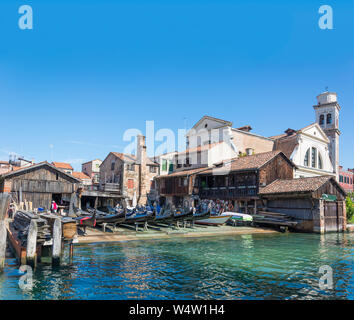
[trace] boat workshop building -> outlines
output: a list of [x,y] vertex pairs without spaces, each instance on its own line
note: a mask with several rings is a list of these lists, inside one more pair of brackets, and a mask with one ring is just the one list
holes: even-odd
[[33,208],[37,208],[40,207],[46,210],[50,209],[52,200],[55,200],[59,205],[65,202],[70,203],[71,194],[76,191],[81,184],[80,180],[47,162],[42,162],[37,164],[15,170],[7,173],[0,176],[0,193],[4,192],[9,193],[16,199],[18,203],[27,201],[32,203]]
[[346,194],[333,176],[319,176],[314,177],[291,179],[278,179],[260,190],[260,196],[266,210],[270,212],[285,214],[297,221],[296,229],[300,231],[321,233],[330,232],[340,232],[346,230],[346,211],[345,200]]

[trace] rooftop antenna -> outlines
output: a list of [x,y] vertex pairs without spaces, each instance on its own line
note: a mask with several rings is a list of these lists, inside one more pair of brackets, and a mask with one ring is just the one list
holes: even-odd
[[326,86],[325,89],[326,92],[328,92],[328,86]]

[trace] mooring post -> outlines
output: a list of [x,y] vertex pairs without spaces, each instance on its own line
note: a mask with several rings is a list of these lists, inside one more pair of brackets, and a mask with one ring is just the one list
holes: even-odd
[[60,219],[56,218],[53,227],[53,235],[52,254],[52,265],[55,266],[60,265],[60,259],[62,244],[62,224]]
[[5,264],[6,246],[7,232],[4,220],[0,220],[0,273],[4,268]]
[[74,244],[72,239],[70,242],[70,247],[69,258],[71,264],[73,260],[74,250]]
[[0,194],[0,272],[4,269],[5,263],[6,249],[7,233],[5,219],[9,204],[10,200],[10,196],[7,194]]
[[26,264],[32,266],[30,267],[35,267],[36,265],[36,258],[37,238],[37,234],[38,230],[37,223],[34,219],[32,219],[30,224],[27,238],[26,259]]

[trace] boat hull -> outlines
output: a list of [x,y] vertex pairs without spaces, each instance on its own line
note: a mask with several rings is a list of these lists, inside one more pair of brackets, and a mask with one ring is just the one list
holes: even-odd
[[231,217],[231,215],[224,215],[222,216],[211,216],[205,219],[203,219],[195,221],[196,224],[207,225],[221,225],[226,223]]

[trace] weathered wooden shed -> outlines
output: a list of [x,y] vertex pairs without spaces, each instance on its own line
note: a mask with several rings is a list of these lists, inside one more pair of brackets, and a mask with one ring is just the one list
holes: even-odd
[[262,200],[267,211],[285,214],[298,222],[296,229],[303,231],[320,233],[331,232],[340,232],[346,230],[346,213],[345,200],[346,194],[333,176],[319,176],[317,177],[302,178],[287,180],[283,180],[279,179],[260,190],[260,195]]
[[46,209],[50,209],[51,201],[55,200],[59,205],[62,200],[70,201],[71,194],[76,191],[80,184],[80,180],[46,162],[42,162],[37,164],[10,172],[0,176],[0,193],[3,192],[11,193],[16,197],[18,201],[27,201],[32,202],[34,208],[41,207]]

